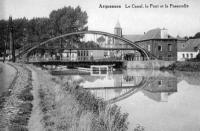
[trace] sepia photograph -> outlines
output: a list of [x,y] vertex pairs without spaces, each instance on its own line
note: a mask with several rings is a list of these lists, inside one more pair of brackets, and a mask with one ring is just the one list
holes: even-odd
[[200,12],[200,1],[196,0],[0,0],[0,131],[200,131]]

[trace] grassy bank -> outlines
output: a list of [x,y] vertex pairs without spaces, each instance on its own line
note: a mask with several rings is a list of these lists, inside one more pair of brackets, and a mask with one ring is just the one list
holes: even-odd
[[52,76],[47,73],[42,73],[41,71],[37,71],[40,82],[39,94],[40,100],[40,106],[42,113],[42,123],[46,131],[86,131],[126,131],[128,128],[128,124],[127,120],[128,114],[124,113],[121,113],[120,109],[117,105],[112,105],[112,106],[100,99],[98,99],[88,91],[84,90],[82,87],[78,86],[79,82],[74,80],[70,78],[64,83],[60,78]]
[[97,98],[89,92],[90,91],[85,90],[75,82],[67,82],[64,89],[68,92],[73,95],[76,100],[82,108],[82,111],[90,112],[93,114],[92,121],[91,125],[90,130],[95,131],[126,131],[128,128],[128,124],[127,120],[128,114],[126,113],[121,113],[120,108],[116,105],[109,105],[102,100]]
[[196,71],[200,71],[200,62],[193,62],[189,61],[185,61],[183,62],[176,62],[172,64],[167,67],[161,67],[160,70],[172,70],[187,71],[192,71],[192,72]]
[[0,114],[1,118],[0,119],[0,130],[4,130],[8,129],[10,131],[26,131],[28,130],[27,127],[29,119],[32,109],[32,105],[31,101],[33,100],[33,97],[31,93],[30,92],[32,89],[32,79],[31,72],[23,65],[15,64],[11,64],[10,62],[10,65],[14,67],[17,71],[17,72],[16,76],[14,80],[11,84],[8,92],[4,94],[3,105],[2,103]]

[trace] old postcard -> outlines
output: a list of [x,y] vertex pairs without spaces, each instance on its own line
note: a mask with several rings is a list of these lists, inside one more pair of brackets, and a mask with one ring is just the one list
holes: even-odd
[[200,131],[200,126],[200,40],[200,1],[196,0],[0,0],[0,131]]

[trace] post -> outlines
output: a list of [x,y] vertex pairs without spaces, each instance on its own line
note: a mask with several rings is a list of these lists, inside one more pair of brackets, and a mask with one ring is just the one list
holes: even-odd
[[7,46],[6,41],[4,41],[4,51],[3,60],[3,64],[5,62],[6,52],[6,44]]
[[10,48],[10,54],[13,62],[15,62],[15,48],[13,36],[13,27],[12,18],[10,15],[9,20],[9,34]]

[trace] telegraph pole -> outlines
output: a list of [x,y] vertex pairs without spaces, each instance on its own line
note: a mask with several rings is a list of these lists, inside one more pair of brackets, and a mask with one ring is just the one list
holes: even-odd
[[13,25],[12,18],[10,15],[9,20],[9,34],[10,48],[10,53],[12,61],[15,62],[15,48],[13,36]]
[[4,51],[3,60],[3,64],[5,62],[6,54],[6,44],[7,46],[5,39],[4,42]]

